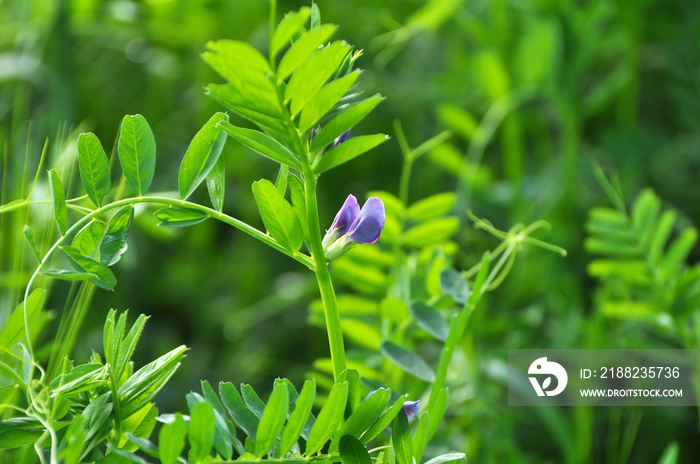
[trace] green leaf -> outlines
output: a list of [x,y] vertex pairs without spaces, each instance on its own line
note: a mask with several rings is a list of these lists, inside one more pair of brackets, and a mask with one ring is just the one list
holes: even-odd
[[205,178],[214,167],[218,160],[225,144],[226,136],[218,125],[219,121],[228,121],[228,115],[220,112],[213,115],[210,119],[194,137],[189,146],[180,166],[178,181],[179,192],[181,200],[186,200]]
[[212,205],[213,208],[222,213],[225,194],[225,164],[223,156],[219,156],[218,160],[206,178],[206,182],[207,188]]
[[385,318],[394,323],[402,323],[409,315],[409,309],[407,304],[401,299],[394,297],[387,297],[381,301],[379,308],[380,314]]
[[184,448],[185,443],[184,441],[186,433],[186,424],[181,414],[176,412],[175,419],[171,422],[163,425],[159,433],[159,439],[158,443],[159,449],[159,454],[162,464],[174,464]]
[[18,417],[0,421],[0,449],[7,449],[16,448],[35,443],[44,433],[45,429],[39,420],[33,418],[23,417]]
[[315,163],[314,170],[315,174],[320,174],[326,171],[351,160],[384,142],[388,140],[388,136],[381,134],[353,137],[334,148],[329,151]]
[[352,436],[358,438],[366,431],[377,421],[384,411],[390,399],[391,391],[385,388],[375,390],[374,394],[361,403],[355,412],[348,418],[334,438],[328,452],[333,452],[337,448],[339,439],[345,436]]
[[340,457],[342,464],[371,464],[372,461],[364,445],[356,438],[350,435],[345,435],[340,439],[339,450]]
[[311,151],[317,151],[322,149],[330,144],[339,136],[353,127],[363,119],[384,99],[381,95],[377,94],[349,107],[336,116],[327,124],[322,128],[311,143],[310,148]]
[[440,274],[440,286],[444,294],[451,295],[455,302],[461,305],[465,305],[471,292],[466,278],[459,272],[451,268],[444,268]]
[[252,189],[262,219],[268,233],[273,238],[283,246],[288,249],[295,252],[299,250],[303,243],[303,232],[298,218],[293,208],[285,198],[281,196],[273,184],[265,179],[260,180],[260,181],[253,183]]
[[445,241],[452,237],[458,230],[460,226],[459,218],[454,217],[433,219],[419,224],[409,229],[404,235],[404,244],[410,247],[419,248],[434,244],[440,243]]
[[290,109],[292,114],[297,114],[314,95],[329,79],[335,72],[349,52],[351,47],[346,43],[342,41],[337,41],[315,52],[299,66],[290,79],[286,88],[284,96],[286,102],[291,100],[291,104]]
[[660,210],[661,202],[651,189],[646,189],[639,194],[634,203],[631,214],[633,224],[637,232],[638,238],[643,247],[647,247],[652,239],[655,224]]
[[190,410],[190,418],[188,430],[188,440],[191,447],[189,457],[190,462],[198,462],[204,460],[209,454],[214,442],[215,430],[215,418],[212,406],[206,402],[199,402]]
[[410,426],[405,411],[400,410],[392,425],[392,441],[396,459],[396,464],[413,464],[413,450]]
[[292,46],[285,54],[280,62],[277,74],[280,79],[285,79],[296,70],[299,65],[303,62],[324,43],[331,37],[338,27],[332,24],[325,24],[311,30],[303,34]]
[[132,413],[138,410],[151,400],[156,394],[165,384],[178,368],[188,347],[181,345],[141,368],[125,381],[118,391],[121,404],[121,411],[124,417],[128,417]]
[[684,230],[671,244],[666,254],[663,259],[662,264],[664,271],[669,275],[673,274],[675,269],[683,264],[692,250],[698,239],[698,231],[691,227]]
[[653,237],[649,246],[649,258],[653,263],[657,263],[660,256],[661,256],[671,234],[676,220],[676,213],[672,210],[666,210],[661,216],[656,227]]
[[289,417],[287,424],[282,433],[280,443],[280,456],[284,456],[288,453],[299,438],[309,420],[314,398],[315,398],[316,386],[315,381],[311,380],[306,380],[298,397],[295,402],[295,407]]
[[450,213],[454,208],[456,201],[456,194],[449,192],[430,196],[419,201],[410,206],[406,212],[407,218],[413,221],[422,221],[444,215]]
[[284,118],[284,114],[281,109],[277,95],[273,89],[262,89],[244,82],[237,82],[223,85],[209,84],[206,88],[207,94],[224,106],[253,122],[266,131],[271,130],[278,134],[288,134]]
[[139,196],[143,196],[150,188],[154,175],[156,159],[156,143],[150,127],[143,116],[138,114],[132,116],[128,115],[124,117],[121,127],[121,131],[118,143],[118,154],[124,175],[129,185]]
[[54,211],[54,217],[61,236],[65,236],[67,229],[67,212],[65,200],[65,192],[59,177],[55,170],[50,170],[49,173],[50,186],[52,194]]
[[323,447],[324,444],[336,433],[340,423],[342,421],[348,394],[348,382],[336,383],[331,389],[327,399],[320,412],[309,434],[305,452],[306,456],[311,456]]
[[71,243],[72,246],[79,250],[82,255],[90,257],[94,254],[105,232],[104,226],[99,222],[93,220],[79,231]]
[[118,210],[112,217],[109,222],[104,236],[100,244],[100,262],[105,265],[111,266],[117,263],[127,248],[126,238],[129,232],[134,216],[134,207],[131,204]]
[[247,84],[247,90],[251,87],[256,87],[273,95],[276,90],[275,85],[268,77],[271,70],[268,61],[260,52],[246,42],[227,40],[220,40],[215,42],[209,42],[206,46],[210,51],[204,53],[203,58],[210,66],[228,81],[234,83],[239,87],[243,84]]
[[110,269],[103,264],[90,258],[83,256],[78,249],[70,246],[59,247],[68,258],[71,265],[78,271],[93,274],[97,277],[90,281],[97,286],[106,290],[112,290],[116,285],[116,279]]
[[420,416],[413,440],[413,456],[416,462],[420,462],[422,459],[424,451],[429,439],[428,438],[429,432],[430,416],[427,411]]
[[427,439],[430,440],[436,432],[443,418],[446,411],[449,395],[449,391],[445,386],[438,395],[434,405],[429,409],[429,430]]
[[227,418],[226,411],[219,398],[216,394],[213,389],[207,381],[202,381],[202,390],[205,398],[214,408],[216,419],[217,428],[214,445],[217,452],[225,458],[230,460],[233,456],[231,447],[233,446],[240,454],[244,454],[243,446],[235,436],[235,427],[231,421]]
[[408,397],[405,395],[399,398],[365,433],[361,436],[361,441],[363,444],[367,444],[385,430],[394,419],[398,413],[402,410],[404,403]]
[[299,123],[299,128],[301,132],[306,132],[330,111],[331,111],[356,81],[360,73],[358,70],[327,84],[323,87],[311,98],[302,111]]
[[30,247],[31,251],[38,263],[41,263],[42,260],[42,256],[39,251],[35,240],[34,235],[29,225],[25,225],[23,228],[23,233],[26,240]]
[[244,403],[240,395],[234,386],[229,382],[225,383],[220,383],[219,388],[219,392],[223,403],[236,425],[242,429],[251,439],[255,440],[255,438],[259,422],[259,418],[252,412],[248,408]]
[[289,166],[298,170],[302,169],[300,162],[288,149],[272,138],[265,134],[256,130],[240,128],[232,125],[226,122],[221,122],[220,124],[223,130],[244,145],[256,152],[275,161]]
[[[122,329],[118,335],[120,340],[118,353],[116,357],[113,361],[113,370],[111,374],[113,375],[115,379],[121,379],[124,372],[133,354],[148,317],[142,314],[141,314],[134,323],[124,339],[121,341]],[[126,314],[122,314],[122,316],[126,322]]]
[[[191,392],[186,395],[188,407],[191,411],[197,403],[205,402],[212,406],[214,413],[215,431],[213,445],[215,451],[220,455],[226,459],[231,459],[233,452],[232,445],[234,440],[238,441],[232,434],[231,430],[236,430],[229,428],[229,424],[225,418],[225,414],[220,413],[217,406],[197,393]],[[237,442],[237,449],[242,449],[242,445]]]
[[404,348],[388,340],[384,340],[380,345],[380,349],[383,355],[394,364],[406,372],[420,379],[430,382],[435,381],[435,374],[428,364],[420,357],[415,353]]
[[157,210],[153,216],[161,222],[158,225],[159,227],[172,228],[188,227],[194,225],[204,222],[208,217],[206,212],[195,209],[183,207],[168,207]]
[[459,464],[466,464],[466,455],[463,453],[455,452],[439,456],[428,461],[424,464],[442,464],[450,462],[456,462]]
[[91,133],[81,133],[78,139],[78,154],[79,170],[82,183],[88,196],[91,200],[98,208],[102,206],[104,199],[109,193],[111,185],[109,163],[107,156],[99,140],[95,134]]
[[270,52],[273,59],[282,48],[287,45],[290,40],[303,26],[306,22],[310,14],[311,9],[307,7],[303,7],[297,12],[288,12],[283,19],[282,19],[274,32],[270,46]]
[[121,430],[123,434],[119,443],[119,447],[129,452],[133,452],[137,450],[138,446],[129,442],[127,435],[145,439],[149,437],[156,424],[156,419],[158,415],[158,411],[152,403],[148,403],[141,409],[122,421],[122,426]]
[[87,272],[70,270],[58,269],[50,269],[40,272],[44,275],[62,280],[73,281],[89,281],[97,278],[97,275],[92,273]]
[[[22,340],[26,336],[25,323],[24,301],[15,310],[6,322],[0,331],[0,346],[9,349]],[[30,330],[36,322],[42,309],[45,297],[45,290],[40,288],[34,290],[26,300],[27,314],[26,320]]]
[[[355,412],[362,402],[362,387],[359,373],[356,369],[348,368],[343,371],[338,378],[348,382],[348,397],[345,416],[348,417]],[[378,346],[378,342],[375,346]]]
[[260,420],[256,434],[255,455],[260,458],[269,453],[273,447],[277,437],[283,429],[287,414],[289,405],[289,392],[287,386],[279,378],[275,382],[273,390]]
[[92,363],[78,366],[71,370],[68,374],[64,374],[55,379],[51,383],[51,397],[56,398],[59,396],[71,395],[86,391],[108,383],[107,376],[107,366]]
[[241,384],[241,391],[243,400],[247,407],[259,418],[261,418],[265,408],[265,404],[259,397],[255,391],[250,385],[246,384]]
[[288,182],[290,190],[292,207],[300,222],[305,239],[309,237],[309,231],[305,198],[305,189],[302,181],[294,174],[290,174],[288,177]]
[[441,341],[445,341],[449,332],[449,326],[441,314],[434,308],[421,300],[416,300],[411,303],[411,312],[417,321],[419,326]]
[[86,431],[83,425],[83,417],[79,415],[73,417],[66,431],[59,450],[59,459],[61,459],[64,464],[79,464],[82,449],[86,436]]

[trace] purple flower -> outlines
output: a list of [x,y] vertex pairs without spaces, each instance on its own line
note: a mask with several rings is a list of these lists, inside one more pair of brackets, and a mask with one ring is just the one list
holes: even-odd
[[385,220],[385,212],[383,202],[378,197],[370,197],[361,209],[354,195],[349,195],[342,207],[337,214],[331,227],[327,232],[323,240],[323,246],[326,257],[329,261],[346,252],[356,244],[371,244],[377,241],[384,226]]
[[407,415],[409,421],[418,414],[420,407],[420,400],[414,401],[405,401],[402,408]]
[[332,148],[335,148],[342,143],[348,140],[352,129],[348,129],[348,130],[336,138],[333,143]]
[[[402,408],[406,414],[409,421],[411,421],[418,413],[420,409],[420,400],[414,401],[405,401]],[[365,401],[373,395],[377,390],[373,390],[366,396]]]

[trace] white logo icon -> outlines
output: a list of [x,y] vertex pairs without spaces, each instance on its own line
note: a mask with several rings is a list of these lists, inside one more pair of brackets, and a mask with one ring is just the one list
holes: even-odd
[[[555,396],[561,393],[567,385],[568,380],[568,376],[565,369],[558,363],[547,360],[546,356],[535,360],[530,366],[528,370],[528,374],[544,375],[548,375],[540,385],[536,376],[528,377],[538,396]],[[548,390],[551,384],[552,376],[556,377],[557,381],[556,389]]]

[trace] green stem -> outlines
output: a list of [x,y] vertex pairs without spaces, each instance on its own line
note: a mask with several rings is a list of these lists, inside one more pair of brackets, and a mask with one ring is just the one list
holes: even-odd
[[[107,211],[124,206],[132,205],[140,203],[151,203],[182,207],[186,207],[206,213],[208,217],[217,219],[242,231],[303,264],[314,271],[314,264],[310,257],[300,253],[288,250],[266,234],[239,220],[208,207],[173,198],[152,196],[154,197],[134,197],[116,201],[95,210],[83,217],[69,228],[65,235],[55,242],[48,251],[31,277],[25,291],[24,302],[25,333],[28,341],[30,337],[27,310],[27,301],[34,283],[55,252],[67,237],[71,236],[95,217]],[[32,359],[34,358],[32,344],[27,342],[27,348]]]
[[472,294],[460,314],[452,319],[448,336],[442,351],[435,380],[432,387],[428,404],[428,408],[432,408],[440,392],[445,385],[448,368],[452,360],[454,353],[459,342],[462,338],[472,314],[482,297],[505,264],[516,246],[512,243],[503,254],[488,276],[481,288],[478,294]]
[[316,275],[323,305],[326,325],[329,340],[330,352],[333,367],[334,379],[337,379],[341,372],[346,369],[345,352],[340,317],[336,297],[322,245],[322,239],[320,233],[316,193],[316,179],[307,160],[302,158],[305,189],[306,204],[309,235],[309,245],[314,261]]

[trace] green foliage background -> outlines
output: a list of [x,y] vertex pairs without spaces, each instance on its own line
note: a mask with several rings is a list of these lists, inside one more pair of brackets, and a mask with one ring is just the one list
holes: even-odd
[[[388,98],[356,130],[360,133],[387,132],[393,139],[324,178],[319,190],[321,217],[328,225],[349,192],[363,198],[369,190],[398,191],[401,157],[393,121],[399,119],[412,148],[447,128],[454,134],[448,142],[430,151],[415,168],[408,198],[412,201],[450,189],[458,193],[457,213],[463,221],[456,238],[460,248],[454,267],[469,269],[496,241],[473,228],[463,211],[468,207],[503,230],[516,223],[546,219],[553,228],[546,240],[568,249],[568,258],[525,249],[505,283],[476,312],[450,378],[451,392],[447,415],[433,454],[458,449],[475,462],[657,462],[670,443],[679,442],[682,463],[698,453],[698,411],[690,408],[524,410],[507,407],[504,365],[508,348],[696,347],[677,327],[698,325],[692,300],[685,310],[652,304],[657,313],[609,315],[601,308],[619,296],[609,279],[590,276],[586,267],[594,258],[584,247],[588,210],[611,203],[593,174],[595,162],[619,176],[626,206],[646,187],[677,215],[674,236],[700,220],[700,6],[693,0],[548,1],[544,0],[319,1],[323,20],[339,24],[341,36],[365,51],[357,64],[365,70],[361,84],[367,95],[378,92]],[[35,171],[46,136],[53,166],[72,150],[79,131],[95,131],[109,153],[123,114],[143,114],[153,127],[159,152],[155,192],[176,184],[179,162],[192,136],[221,107],[204,95],[203,86],[220,80],[199,57],[207,41],[225,38],[247,41],[263,51],[267,40],[267,3],[261,0],[205,1],[6,0],[0,3],[0,139],[3,151],[1,205],[24,195],[25,177]],[[182,368],[158,398],[161,411],[178,409],[186,392],[199,389],[199,380],[245,382],[270,390],[275,376],[291,378],[299,386],[314,360],[327,355],[325,334],[307,323],[307,306],[318,296],[314,280],[294,263],[211,220],[183,232],[157,229],[150,215],[137,215],[129,244],[131,250],[115,270],[120,284],[115,293],[96,291],[85,332],[73,353],[82,362],[99,343],[101,325],[110,307],[153,316],[136,356],[148,360],[183,342],[191,348]],[[18,305],[31,264],[19,233],[26,217],[20,214],[0,216],[0,322]],[[249,180],[277,175],[275,166],[232,142],[224,147],[228,166],[226,202],[236,216],[255,225],[259,220]],[[48,305],[58,313],[65,298],[65,289],[57,285]],[[299,8],[299,2],[280,2],[278,12]],[[696,249],[686,262],[697,262]]]

